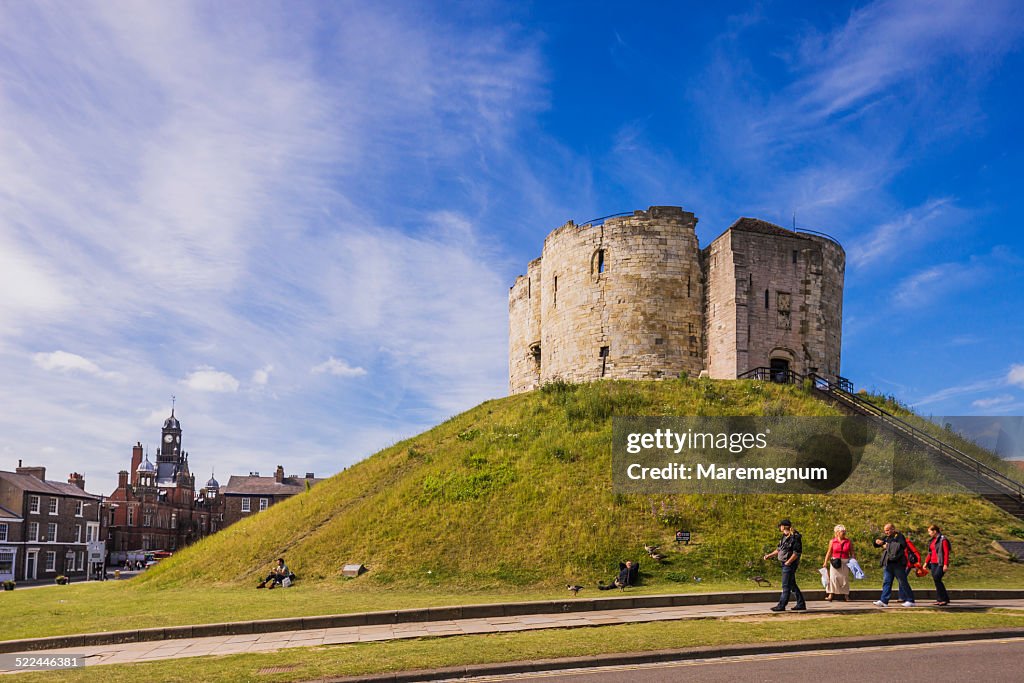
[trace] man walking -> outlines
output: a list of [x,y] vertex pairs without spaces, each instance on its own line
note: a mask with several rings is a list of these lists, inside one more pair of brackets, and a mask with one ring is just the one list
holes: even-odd
[[782,590],[778,604],[770,609],[774,612],[780,612],[785,610],[788,603],[791,591],[796,600],[796,604],[791,610],[800,611],[806,610],[805,600],[797,584],[796,575],[802,550],[802,544],[801,535],[794,529],[789,519],[784,519],[779,522],[779,529],[782,535],[776,550],[764,556],[765,561],[775,556],[782,564],[782,575],[781,582]]
[[883,579],[882,592],[879,600],[872,604],[881,607],[887,607],[891,596],[893,579],[898,582],[898,595],[904,607],[915,607],[915,597],[908,579],[907,542],[905,537],[897,531],[893,523],[886,523],[883,529],[884,537],[874,541],[876,547],[884,547],[880,564],[883,569]]

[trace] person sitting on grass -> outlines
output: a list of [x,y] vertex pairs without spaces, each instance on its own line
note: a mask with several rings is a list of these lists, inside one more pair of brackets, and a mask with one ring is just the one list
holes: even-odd
[[[268,589],[272,589],[276,586],[281,584],[284,579],[290,576],[290,572],[283,558],[277,558],[277,565],[272,568],[271,572],[262,582],[258,584],[257,588],[261,588],[268,587]],[[267,586],[268,582],[271,585]]]
[[625,587],[634,585],[638,582],[639,574],[639,564],[628,560],[619,564],[620,571],[613,583],[606,585],[600,582],[598,586],[599,590],[610,590],[614,588],[618,588],[623,591]]

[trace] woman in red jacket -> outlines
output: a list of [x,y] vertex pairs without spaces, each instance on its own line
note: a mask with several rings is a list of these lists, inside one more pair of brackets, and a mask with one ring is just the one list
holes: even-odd
[[936,589],[937,599],[934,605],[939,606],[949,605],[949,596],[943,581],[943,577],[948,570],[950,559],[950,553],[951,549],[949,541],[944,537],[938,525],[933,524],[928,527],[928,532],[930,537],[929,550],[924,566],[930,570]]

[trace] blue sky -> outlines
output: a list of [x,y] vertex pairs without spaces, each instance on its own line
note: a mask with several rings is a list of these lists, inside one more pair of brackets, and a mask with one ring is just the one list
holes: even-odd
[[726,13],[702,3],[232,3],[3,3],[0,14],[0,468],[13,469],[17,459],[47,465],[52,479],[77,469],[97,493],[111,490],[137,439],[153,449],[173,394],[198,480],[258,470],[331,473],[481,401],[506,394],[507,289],[557,225],[658,204],[680,204],[698,215],[704,245],[741,215],[834,234],[848,249],[843,375],[936,415],[1024,413],[1024,261],[1021,110],[1024,106],[1024,10],[1018,2],[845,3],[735,2]]

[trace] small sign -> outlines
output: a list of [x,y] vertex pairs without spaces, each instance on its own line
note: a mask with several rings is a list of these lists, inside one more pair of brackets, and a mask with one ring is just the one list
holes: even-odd
[[676,532],[675,542],[679,543],[683,543],[685,545],[689,545],[691,538],[691,533],[688,531],[683,531],[681,530]]
[[105,543],[102,541],[92,541],[87,544],[89,560],[89,562],[102,562],[104,558],[105,548]]
[[357,577],[368,569],[362,564],[345,564],[342,570],[343,577]]

